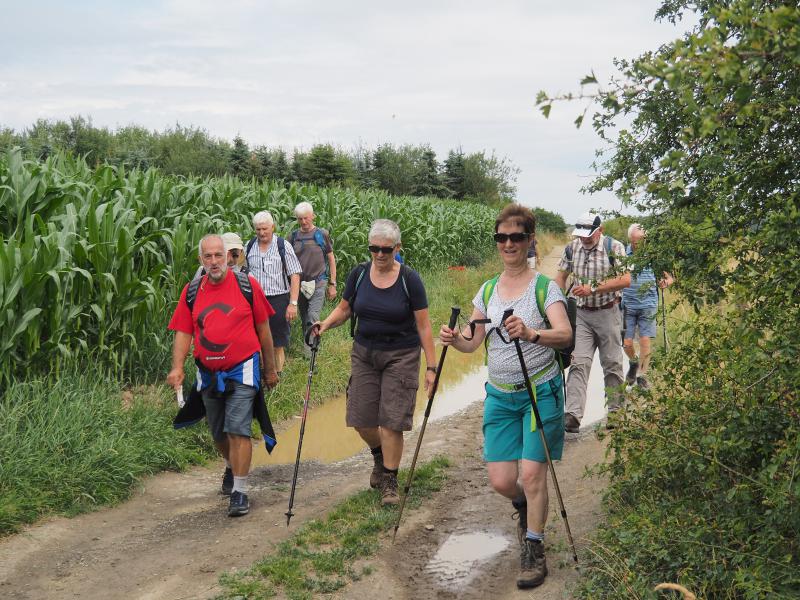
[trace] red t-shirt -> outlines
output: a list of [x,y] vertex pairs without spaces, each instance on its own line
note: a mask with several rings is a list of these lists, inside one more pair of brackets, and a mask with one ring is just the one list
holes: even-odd
[[249,277],[253,290],[253,305],[252,309],[240,289],[234,275],[229,271],[222,283],[214,284],[204,275],[191,313],[186,302],[188,284],[184,288],[168,327],[172,330],[193,335],[194,356],[208,369],[216,371],[226,370],[245,360],[262,349],[253,323],[262,323],[275,314],[258,283],[253,277]]

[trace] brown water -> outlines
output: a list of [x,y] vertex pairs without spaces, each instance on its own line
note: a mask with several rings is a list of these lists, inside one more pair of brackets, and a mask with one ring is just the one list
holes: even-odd
[[[315,460],[327,464],[353,456],[367,447],[354,430],[345,426],[345,395],[340,395],[309,409],[307,417],[302,449],[301,460]],[[484,398],[484,384],[486,377],[483,348],[471,354],[463,354],[452,349],[448,351],[431,411],[429,422],[451,415]],[[253,466],[262,465],[289,464],[295,462],[301,421],[299,414],[290,426],[277,433],[278,443],[272,454],[267,454],[262,443],[254,447]],[[421,425],[428,400],[425,391],[420,387],[417,397],[414,419],[414,429]],[[424,361],[421,362],[420,382],[424,377]],[[442,349],[437,347],[437,355]],[[312,381],[312,401],[313,405],[313,385]]]

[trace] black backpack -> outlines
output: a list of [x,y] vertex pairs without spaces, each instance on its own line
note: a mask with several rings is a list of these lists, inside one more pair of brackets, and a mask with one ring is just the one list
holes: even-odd
[[[239,288],[242,294],[248,302],[252,310],[253,307],[253,288],[249,278],[249,275],[243,272],[239,272],[233,271]],[[188,307],[191,312],[195,303],[200,286],[205,275],[204,270],[199,276],[194,278],[189,284],[185,299]]]

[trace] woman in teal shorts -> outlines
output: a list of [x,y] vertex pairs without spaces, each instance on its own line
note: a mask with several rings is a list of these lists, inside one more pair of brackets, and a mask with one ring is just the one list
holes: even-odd
[[[566,300],[555,282],[549,281],[543,304],[550,329],[539,311],[535,291],[538,278],[545,277],[528,266],[527,255],[531,240],[535,235],[535,218],[529,208],[512,203],[503,209],[496,220],[494,239],[505,269],[495,281],[485,282],[473,300],[472,322],[490,318],[490,324],[479,323],[460,331],[443,326],[440,331],[441,342],[463,352],[474,352],[488,335],[487,357],[488,371],[483,425],[484,451],[490,483],[497,492],[510,499],[519,516],[519,533],[521,552],[521,572],[516,584],[521,588],[535,587],[543,582],[547,573],[543,541],[544,527],[548,511],[547,464],[539,433],[531,427],[531,402],[524,385],[523,376],[515,345],[507,343],[492,330],[502,326],[506,338],[519,338],[530,379],[536,387],[536,398],[552,460],[561,458],[564,436],[564,402],[560,369],[553,348],[567,347],[571,342],[572,334],[566,310]],[[507,309],[513,309],[513,313],[501,326],[502,316]]]

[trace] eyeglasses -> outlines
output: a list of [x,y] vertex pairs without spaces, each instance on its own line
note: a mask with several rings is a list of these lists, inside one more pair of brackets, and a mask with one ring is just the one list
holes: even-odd
[[370,252],[376,254],[380,253],[385,254],[391,254],[395,251],[393,246],[385,246],[369,245],[368,248]]
[[493,237],[496,243],[504,244],[509,240],[514,243],[517,243],[528,240],[531,234],[524,232],[515,232],[510,234],[502,233],[495,233]]

